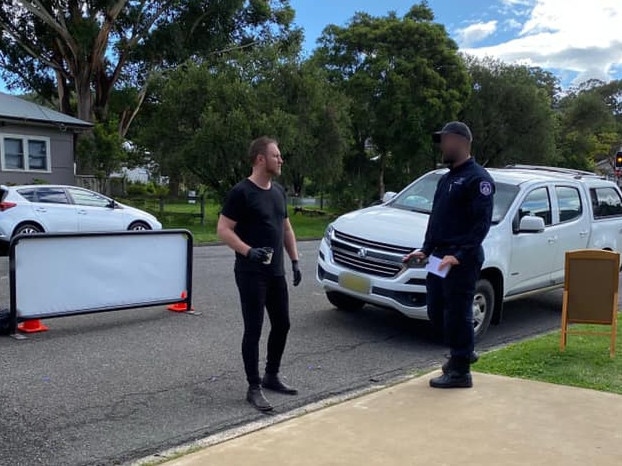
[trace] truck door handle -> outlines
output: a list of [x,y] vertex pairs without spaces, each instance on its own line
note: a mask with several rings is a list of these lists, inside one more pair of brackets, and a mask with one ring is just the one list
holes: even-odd
[[548,242],[549,244],[553,244],[557,242],[558,237],[557,236],[553,236],[548,238]]
[[588,231],[583,231],[579,233],[580,237],[584,238],[584,237],[588,236],[589,231],[588,233]]
[[39,207],[35,209],[38,212],[43,213],[47,212],[47,209],[46,209],[42,207]]
[[86,215],[87,213],[87,211],[82,209],[80,209],[79,211],[78,209],[78,214],[82,215]]

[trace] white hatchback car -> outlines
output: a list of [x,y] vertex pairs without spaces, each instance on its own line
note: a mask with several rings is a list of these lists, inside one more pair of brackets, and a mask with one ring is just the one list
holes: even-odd
[[32,234],[44,232],[91,232],[133,230],[154,230],[161,229],[162,225],[153,215],[138,209],[124,205],[98,193],[78,187],[58,185],[29,185],[27,186],[0,186],[0,242],[5,248],[14,236],[22,234]]

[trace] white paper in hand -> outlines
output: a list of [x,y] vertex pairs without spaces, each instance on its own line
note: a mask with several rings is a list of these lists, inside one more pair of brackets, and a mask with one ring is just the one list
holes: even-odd
[[430,273],[434,274],[442,278],[446,277],[452,266],[448,265],[442,269],[439,269],[442,259],[434,256],[430,256],[426,265],[426,271]]

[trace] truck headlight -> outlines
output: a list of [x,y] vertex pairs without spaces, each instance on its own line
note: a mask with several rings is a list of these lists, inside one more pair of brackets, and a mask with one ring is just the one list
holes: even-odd
[[329,224],[325,231],[324,236],[324,238],[329,245],[331,241],[333,232],[334,232],[334,228],[332,224]]

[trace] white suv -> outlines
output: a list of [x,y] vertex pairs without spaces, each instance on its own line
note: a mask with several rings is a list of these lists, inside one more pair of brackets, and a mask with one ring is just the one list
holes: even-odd
[[[622,242],[622,195],[617,185],[590,173],[556,168],[517,165],[500,169],[488,169],[497,187],[494,201],[493,224],[483,246],[486,258],[477,287],[473,305],[475,334],[479,337],[484,334],[491,322],[498,323],[501,319],[503,302],[530,294],[547,291],[563,286],[565,251],[592,248],[620,251]],[[319,249],[317,277],[331,303],[339,309],[359,310],[367,303],[394,309],[412,318],[427,319],[425,282],[426,274],[424,268],[406,268],[402,262],[403,255],[422,246],[437,182],[447,170],[436,170],[419,178],[397,195],[389,192],[383,204],[349,213],[340,217],[328,227]]]

